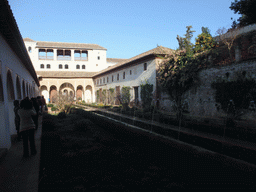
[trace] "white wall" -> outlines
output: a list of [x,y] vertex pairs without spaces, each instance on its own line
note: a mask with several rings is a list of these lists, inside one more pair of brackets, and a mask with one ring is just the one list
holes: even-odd
[[[116,86],[120,86],[120,90],[123,86],[130,86],[131,88],[138,86],[139,86],[147,80],[148,84],[153,84],[153,92],[155,91],[156,87],[156,59],[155,59],[147,61],[143,62],[142,62],[132,66],[129,66],[124,69],[115,72],[107,73],[109,74],[94,79],[95,91],[94,93],[101,88],[104,89],[115,88]],[[134,94],[133,89],[131,89],[131,100],[135,99],[134,98]],[[144,63],[147,63],[147,70],[144,70]],[[125,72],[125,79],[123,79],[123,72]],[[97,84],[97,80],[100,83],[100,78],[102,83],[101,84]],[[112,74],[114,76],[114,80],[112,83]],[[139,101],[140,99],[140,86],[139,88]],[[119,74],[119,80],[117,80],[117,74]],[[109,82],[107,84],[107,77],[109,78]],[[105,77],[105,83],[102,82]],[[131,70],[132,74],[129,74]]]
[[[108,67],[106,60],[106,50],[88,50],[88,60],[86,61],[76,61],[72,58],[74,58],[74,50],[76,50],[80,48],[74,49],[68,49],[71,50],[71,60],[57,60],[57,49],[53,49],[54,55],[54,60],[39,60],[38,54],[40,48],[36,48],[36,42],[26,41],[24,41],[27,51],[30,46],[31,48],[31,52],[29,52],[29,55],[36,71],[83,71],[94,72],[99,71]],[[39,65],[44,64],[44,69],[41,69]],[[63,65],[63,69],[59,69],[59,64]],[[76,69],[76,64],[80,65],[80,69]],[[45,66],[49,63],[51,67],[50,69]],[[67,69],[65,69],[65,64],[66,64],[70,67]],[[84,65],[87,67],[84,69],[82,69],[82,65]],[[100,57],[100,59],[97,58]]]
[[35,86],[35,93],[30,92],[32,93],[24,95],[31,97],[36,96],[38,92],[38,88],[29,72],[9,46],[3,37],[0,34],[0,60],[1,64],[0,68],[3,87],[4,101],[0,101],[0,123],[0,148],[9,148],[11,145],[10,135],[16,134],[16,131],[14,121],[13,100],[8,100],[7,89],[7,74],[10,70],[13,84],[15,99],[18,99],[16,85],[16,77],[19,76],[20,80],[21,98],[23,98],[22,89],[23,91],[22,82],[23,79],[27,85],[33,90],[33,86]]

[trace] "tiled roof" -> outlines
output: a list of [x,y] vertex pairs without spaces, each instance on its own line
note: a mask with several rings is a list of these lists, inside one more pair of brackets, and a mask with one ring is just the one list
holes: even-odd
[[96,44],[92,44],[78,43],[73,43],[57,42],[53,42],[41,41],[37,41],[37,47],[40,48],[67,48],[74,49],[78,48],[85,49],[90,49],[103,50],[107,50],[107,49]]
[[145,57],[150,56],[156,56],[172,54],[174,50],[161,46],[159,46],[155,48],[143,53],[129,59],[127,59],[116,64],[98,72],[93,76],[97,76],[103,73],[105,73],[107,72],[132,63]]
[[35,41],[29,38],[24,38],[23,41],[34,42],[35,42]]
[[122,62],[127,60],[127,59],[113,58],[107,58],[107,62],[114,63]]
[[84,72],[68,71],[37,71],[37,75],[40,76],[44,77],[45,78],[80,78],[78,77],[85,78],[90,78],[97,72]]

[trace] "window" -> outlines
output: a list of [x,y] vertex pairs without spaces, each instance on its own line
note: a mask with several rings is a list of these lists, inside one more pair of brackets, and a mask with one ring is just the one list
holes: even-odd
[[105,78],[103,78],[103,83],[105,83]]
[[44,64],[41,64],[40,67],[42,70],[44,68]]
[[59,69],[62,69],[63,68],[62,64],[59,64]]
[[31,53],[32,52],[32,48],[29,46],[28,48],[28,52]]
[[144,71],[147,70],[147,63],[144,63]]
[[130,75],[132,75],[132,70],[130,70]]
[[125,72],[123,72],[123,79],[125,79]]
[[109,77],[107,77],[107,84],[109,81]]
[[114,80],[114,76],[112,74],[112,83]]
[[97,86],[99,83],[99,78],[97,81]]
[[102,79],[100,79],[100,84],[102,84]]
[[100,60],[100,56],[98,56],[98,60]]
[[98,64],[95,65],[98,66]]
[[64,50],[58,49],[57,52],[57,60],[71,60],[71,50]]
[[74,57],[75,61],[79,61],[77,60],[82,61],[87,61],[88,59],[88,52],[85,50],[75,50],[74,53]]
[[69,68],[67,64],[65,64],[65,69],[68,69]]
[[86,69],[86,66],[84,65],[82,65],[82,69]]
[[47,64],[47,69],[50,69],[50,64]]
[[80,69],[80,65],[76,65],[76,69]]
[[119,79],[119,74],[117,74],[117,82]]
[[53,60],[53,54],[54,56],[53,51],[53,49],[39,49],[39,53],[38,51],[39,56],[39,60]]

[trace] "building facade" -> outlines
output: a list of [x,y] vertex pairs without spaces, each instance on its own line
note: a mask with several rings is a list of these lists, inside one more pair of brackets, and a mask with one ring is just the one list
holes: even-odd
[[[140,84],[146,81],[153,85],[155,92],[156,88],[156,74],[157,64],[162,60],[158,57],[172,53],[171,49],[160,46],[129,59],[123,59],[107,58],[107,49],[95,44],[69,43],[51,42],[35,41],[26,37],[24,40],[27,50],[35,68],[40,81],[40,90],[42,95],[46,98],[47,102],[55,102],[58,94],[61,93],[75,98],[75,100],[83,100],[88,103],[97,102],[102,102],[101,100],[97,100],[97,94],[105,89],[115,89],[115,95],[118,94],[123,86],[130,86],[131,90],[132,100],[140,100]],[[118,104],[118,101],[117,101],[112,104]]]
[[39,95],[39,82],[35,71],[31,61],[28,55],[27,51],[15,20],[7,0],[0,1],[0,68],[0,133],[0,148],[5,148],[9,149],[11,145],[11,136],[17,133],[15,128],[14,119],[15,118],[13,108],[14,108],[13,103],[14,100],[20,100],[26,97],[34,97]]

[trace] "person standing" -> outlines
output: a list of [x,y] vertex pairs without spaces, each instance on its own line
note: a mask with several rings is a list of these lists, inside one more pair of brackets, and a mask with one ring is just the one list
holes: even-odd
[[29,155],[29,151],[28,142],[30,143],[30,147],[31,155],[36,155],[37,151],[36,152],[35,141],[35,124],[33,120],[32,116],[36,116],[36,112],[33,106],[32,101],[27,98],[23,99],[20,104],[21,109],[18,110],[18,114],[20,117],[20,132],[22,136],[23,142],[23,157],[28,157]]
[[20,127],[20,116],[18,115],[18,111],[20,108],[19,100],[15,100],[14,102],[14,106],[15,120],[15,125],[17,132],[18,138],[17,138],[19,142],[21,140]]

